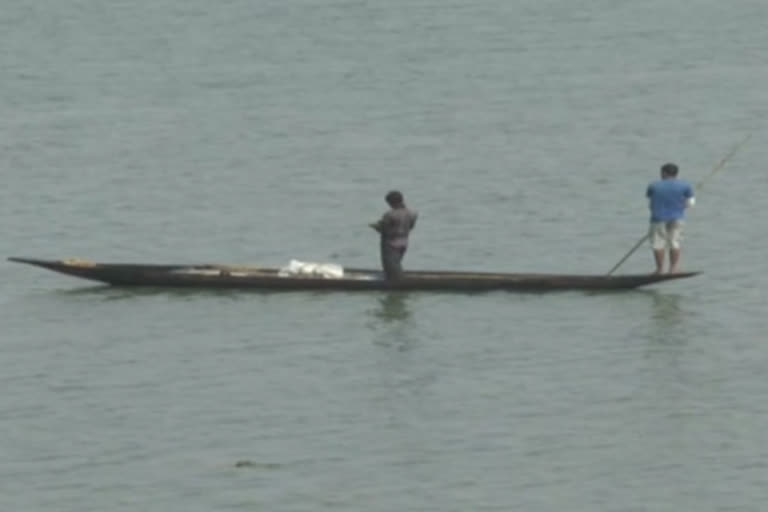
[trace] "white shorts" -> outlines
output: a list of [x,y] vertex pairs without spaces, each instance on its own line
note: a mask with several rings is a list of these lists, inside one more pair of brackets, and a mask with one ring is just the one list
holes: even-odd
[[683,220],[675,220],[677,221],[651,222],[649,232],[649,236],[651,245],[654,250],[675,249],[680,249],[681,245],[683,224]]

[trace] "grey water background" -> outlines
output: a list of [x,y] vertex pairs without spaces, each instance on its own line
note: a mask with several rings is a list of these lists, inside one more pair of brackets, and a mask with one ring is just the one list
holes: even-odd
[[[0,265],[0,510],[510,511],[759,511],[768,503],[768,394],[765,303],[766,159],[768,4],[755,0],[572,1],[568,0],[366,2],[281,0],[208,2],[171,0],[34,2],[0,1],[0,254],[109,261],[286,264],[290,258],[377,267],[376,238],[365,225],[383,213],[385,191],[398,186],[421,215],[406,262],[408,268],[605,273],[646,230],[645,187],[665,161],[677,161],[684,177],[698,182],[737,141],[752,132],[752,140],[701,190],[687,227],[682,267],[704,271],[700,277],[621,294],[289,294],[141,292],[106,288],[9,262]],[[645,245],[619,271],[644,273],[653,267]]]

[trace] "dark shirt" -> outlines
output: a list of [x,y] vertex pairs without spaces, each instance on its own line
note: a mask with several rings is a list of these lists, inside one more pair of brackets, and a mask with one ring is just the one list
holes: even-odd
[[381,234],[381,241],[392,247],[407,247],[409,233],[414,228],[418,216],[417,212],[411,210],[406,207],[394,208],[386,212],[379,221],[375,224],[376,228]]

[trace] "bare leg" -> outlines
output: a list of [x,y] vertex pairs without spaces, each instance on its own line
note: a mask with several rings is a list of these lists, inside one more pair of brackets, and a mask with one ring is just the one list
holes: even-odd
[[659,274],[663,272],[664,261],[665,255],[665,251],[662,249],[654,249],[653,251],[656,267],[655,273]]
[[680,249],[670,249],[670,273],[676,273],[678,270],[679,263],[681,251]]

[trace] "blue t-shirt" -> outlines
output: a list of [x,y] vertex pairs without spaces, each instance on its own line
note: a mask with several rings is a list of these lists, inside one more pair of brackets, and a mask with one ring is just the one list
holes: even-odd
[[675,178],[669,178],[655,181],[648,185],[646,195],[650,200],[651,222],[663,222],[683,219],[685,211],[687,198],[688,199],[694,196],[693,188],[687,181]]

